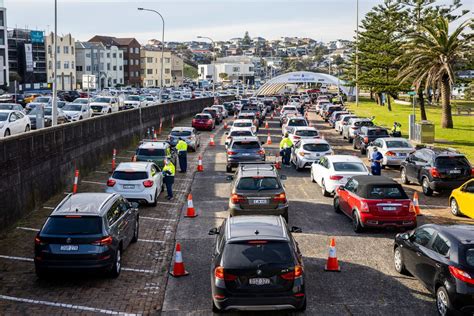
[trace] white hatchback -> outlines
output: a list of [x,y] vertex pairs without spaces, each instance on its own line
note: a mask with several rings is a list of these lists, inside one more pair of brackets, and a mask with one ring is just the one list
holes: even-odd
[[232,127],[233,128],[237,127],[246,128],[251,128],[252,131],[255,135],[257,132],[257,127],[254,122],[254,120],[248,119],[237,119],[233,122]]
[[367,148],[367,156],[370,160],[376,146],[378,150],[383,156],[382,165],[387,166],[400,166],[403,161],[407,158],[409,154],[416,150],[405,138],[395,138],[390,137],[386,138],[379,138],[373,141]]
[[19,111],[13,110],[0,110],[0,138],[5,137],[12,135],[18,134],[29,131],[31,127],[31,123],[29,117],[23,113]]
[[331,147],[327,141],[322,139],[303,139],[296,142],[292,151],[291,160],[297,171],[310,166],[314,163],[318,161],[323,157],[327,155],[332,155],[333,151]]
[[69,121],[77,121],[85,119],[92,117],[93,112],[89,104],[85,103],[77,103],[73,102],[73,103],[66,104],[62,109],[63,111],[66,115]]

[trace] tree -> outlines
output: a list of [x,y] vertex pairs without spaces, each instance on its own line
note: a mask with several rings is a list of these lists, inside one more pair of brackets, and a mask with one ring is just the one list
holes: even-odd
[[414,78],[415,85],[419,85],[424,82],[425,89],[434,88],[441,92],[442,108],[442,128],[453,128],[453,124],[450,101],[451,93],[451,88],[455,81],[454,68],[456,63],[463,61],[468,55],[472,53],[472,42],[474,38],[473,33],[467,34],[462,33],[471,22],[468,20],[460,25],[449,35],[449,21],[447,17],[439,16],[433,20],[431,24],[421,25],[421,33],[414,33],[409,36],[409,41],[403,47],[403,55],[398,59],[406,61],[402,67],[398,77],[404,80]]
[[249,35],[248,31],[246,31],[242,41],[242,45],[248,47],[251,45],[251,39]]
[[226,73],[219,73],[219,78],[223,80],[227,80],[228,78],[228,74]]

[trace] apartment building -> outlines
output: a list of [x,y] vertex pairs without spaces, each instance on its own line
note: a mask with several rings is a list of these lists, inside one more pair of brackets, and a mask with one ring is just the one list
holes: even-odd
[[[162,69],[161,58],[161,49],[149,46],[146,46],[141,48],[141,78],[143,87],[159,87],[161,83],[161,73]],[[184,63],[182,59],[170,51],[164,51],[163,57],[164,63],[163,85],[168,87],[172,86],[176,86],[183,83]]]
[[[76,68],[75,64],[76,60],[75,49],[75,41],[71,34],[68,34],[63,36],[57,36],[57,70],[56,81],[58,90],[72,90],[76,89]],[[51,32],[45,37],[46,49],[47,77],[47,83],[54,83],[54,73],[55,69],[54,66],[55,60],[54,47],[55,35]]]
[[4,7],[3,0],[0,0],[0,85],[5,87],[9,85],[9,75],[8,54],[8,42],[6,12],[6,8]]

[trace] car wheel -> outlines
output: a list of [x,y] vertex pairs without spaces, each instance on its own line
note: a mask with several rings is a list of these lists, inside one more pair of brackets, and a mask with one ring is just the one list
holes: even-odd
[[353,213],[353,228],[354,232],[359,233],[363,232],[363,227],[360,221],[360,219],[358,214],[355,210]]
[[152,206],[156,206],[157,205],[158,197],[159,193],[157,189],[155,192],[155,195],[153,201],[150,205]]
[[321,182],[321,191],[323,195],[323,196],[328,197],[330,196],[330,194],[326,189],[324,179]]
[[212,312],[215,313],[220,313],[222,312],[221,309],[219,309],[215,304],[213,300],[212,305]]
[[337,196],[335,196],[333,202],[333,206],[334,210],[336,213],[340,213],[342,212],[340,208],[339,199],[339,197]]
[[353,149],[357,149],[357,144],[354,140],[352,143],[352,145]]
[[315,183],[316,182],[313,175],[313,171],[311,170],[310,174],[311,182]]
[[112,113],[111,109],[109,109],[108,112],[109,114]]
[[362,155],[366,154],[367,151],[366,148],[362,147],[360,149],[361,156]]
[[4,134],[5,137],[12,135],[11,134],[9,129],[7,129]]
[[407,177],[406,173],[406,169],[402,167],[400,172],[400,176],[402,184],[408,184],[410,183]]
[[297,309],[298,310],[296,311],[303,312],[305,311],[307,306],[307,302],[306,297],[305,299],[302,306],[301,307]]
[[138,241],[139,231],[139,220],[138,215],[135,222],[134,234],[131,242],[135,243],[136,242]]
[[226,166],[226,172],[231,173],[232,171],[232,167],[230,166]]
[[444,286],[440,286],[436,291],[436,304],[438,315],[442,316],[446,316],[454,314],[453,313],[450,300],[446,289]]
[[404,263],[402,253],[400,247],[397,246],[394,250],[394,265],[395,269],[398,273],[406,275],[407,274],[408,274]]
[[430,188],[428,178],[426,177],[425,176],[422,180],[422,186],[423,194],[426,196],[432,196],[433,194],[433,190]]
[[462,215],[461,211],[460,210],[457,202],[455,198],[452,198],[450,202],[451,209],[451,213],[456,216],[458,216]]
[[26,132],[30,131],[30,127],[28,124],[25,128],[25,132]]
[[114,278],[116,278],[120,275],[121,269],[121,248],[119,247],[116,252],[115,257],[114,263],[110,272],[110,276]]

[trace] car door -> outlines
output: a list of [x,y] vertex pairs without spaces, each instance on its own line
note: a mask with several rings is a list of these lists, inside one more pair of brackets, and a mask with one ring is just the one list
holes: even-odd
[[122,230],[123,244],[123,249],[125,249],[130,243],[133,237],[134,229],[135,228],[134,224],[135,218],[134,218],[128,203],[122,198],[120,197],[118,206],[120,214],[120,218],[119,218],[118,222],[119,228],[120,226]]
[[19,127],[21,124],[19,120],[17,114],[16,116],[15,112],[11,112],[9,120],[9,126],[11,134],[17,134],[20,132],[20,128]]
[[419,270],[419,277],[422,282],[429,288],[434,288],[435,283],[435,279],[438,273],[442,270],[445,265],[449,265],[449,255],[451,244],[449,240],[438,231],[437,234],[432,238],[432,242],[426,247],[421,248],[421,256],[419,256],[418,267],[417,265],[416,270]]
[[120,201],[116,200],[109,209],[106,214],[106,218],[108,229],[108,231],[109,235],[120,242],[123,238],[123,231],[122,233],[123,226],[119,225],[119,221],[120,215],[119,205]]
[[457,194],[456,200],[459,208],[463,214],[472,218],[474,218],[474,208],[472,207],[474,204],[474,180],[471,180],[465,184]]
[[156,185],[158,189],[158,193],[160,193],[163,185],[163,176],[161,172],[160,171],[159,167],[154,164],[151,167],[151,174]]
[[27,123],[26,122],[25,115],[18,111],[17,111],[14,113],[17,118],[17,122],[16,120],[17,126],[16,125],[17,130],[17,133],[21,133],[25,131]]
[[315,164],[315,169],[313,173],[314,180],[320,185],[321,185],[322,181],[321,181],[328,173],[327,162],[327,158],[323,157]]
[[406,247],[402,250],[402,254],[404,261],[406,267],[409,272],[419,279],[424,275],[422,270],[426,263],[422,256],[426,256],[426,252],[436,232],[434,228],[430,227],[420,227],[413,232],[408,241],[408,247]]
[[405,165],[405,173],[408,180],[413,181],[418,181],[418,177],[417,164],[419,162],[420,158],[420,154],[419,152],[415,152],[415,153],[409,155],[406,160]]
[[352,210],[359,207],[359,198],[357,194],[358,184],[357,180],[352,179],[351,184],[347,189],[346,187],[347,195],[346,202],[347,204],[346,208],[346,212],[351,218],[352,216]]
[[347,214],[350,214],[349,205],[349,200],[351,192],[354,192],[356,185],[351,177],[348,181],[344,187],[344,190],[339,190],[339,206],[342,211]]

